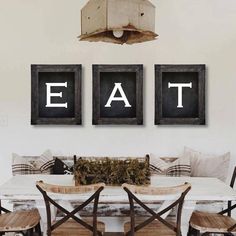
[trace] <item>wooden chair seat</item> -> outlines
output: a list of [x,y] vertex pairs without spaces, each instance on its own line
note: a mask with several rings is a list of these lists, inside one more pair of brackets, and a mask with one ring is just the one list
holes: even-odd
[[[176,236],[176,232],[175,232],[159,221],[158,220],[154,220],[153,222],[149,224],[145,227],[136,232],[135,231],[135,236]],[[124,225],[125,234],[126,233],[131,229],[131,225],[130,222],[129,222]],[[137,218],[135,222],[136,224],[140,224],[142,221],[143,223],[143,219],[139,219]],[[175,224],[172,222],[168,222],[170,223],[173,225]]]
[[0,215],[0,232],[16,232],[23,231],[31,229],[35,227],[39,224],[40,218],[40,217],[39,213],[37,209],[34,210],[26,211],[13,212],[7,213]]
[[200,231],[201,233],[208,232],[223,233],[227,233],[227,229],[228,229],[235,224],[236,224],[236,221],[233,219],[231,217],[215,213],[210,213],[206,212],[194,211],[192,215],[190,221],[190,226],[195,229]]
[[[74,236],[92,236],[93,234],[94,233],[90,231],[72,219],[70,220],[69,220],[57,228],[52,232],[52,236],[69,236],[67,235]],[[97,222],[97,228],[100,232],[104,232],[105,230],[105,224],[102,222]],[[91,225],[92,225],[92,219],[86,219],[85,222]]]

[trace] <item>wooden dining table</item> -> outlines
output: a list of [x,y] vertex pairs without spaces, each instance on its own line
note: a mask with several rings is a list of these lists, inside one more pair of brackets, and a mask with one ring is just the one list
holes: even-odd
[[[196,206],[198,201],[207,201],[211,202],[220,201],[224,202],[231,201],[236,201],[236,192],[225,183],[215,178],[197,177],[171,177],[151,176],[151,185],[158,187],[164,186],[166,187],[179,185],[189,181],[192,187],[189,193],[187,194],[183,208],[181,228],[183,236],[187,235],[189,219]],[[44,202],[41,193],[36,189],[35,182],[41,180],[47,183],[58,185],[70,186],[74,184],[73,176],[69,175],[22,175],[20,176],[14,176],[0,186],[0,199],[8,201],[35,201],[41,216],[44,234],[47,231],[45,230],[46,224],[46,212]],[[123,203],[128,204],[128,198],[126,192],[120,187],[107,186],[101,193],[99,202],[103,204],[115,204],[119,205]],[[91,194],[87,193],[85,194],[74,194],[70,195],[56,194],[49,194],[53,199],[58,201],[68,209],[72,207],[69,203],[73,201],[84,202]],[[143,195],[138,196],[144,203],[153,203],[162,201],[166,202],[173,201],[172,197],[163,195],[159,196],[151,195],[153,196]],[[117,227],[121,233],[123,230],[123,225],[117,226],[115,230],[109,220],[105,223],[107,233],[109,232],[117,231]]]

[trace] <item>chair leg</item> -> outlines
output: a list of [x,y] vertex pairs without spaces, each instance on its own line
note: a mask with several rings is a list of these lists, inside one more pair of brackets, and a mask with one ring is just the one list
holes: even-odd
[[42,236],[42,233],[40,223],[35,227],[35,230],[38,236]]
[[28,231],[27,229],[26,236],[33,236],[34,234],[34,230],[33,229],[29,229]]
[[187,235],[188,236],[201,236],[201,235],[200,231],[195,229],[190,226],[189,225],[189,229]]

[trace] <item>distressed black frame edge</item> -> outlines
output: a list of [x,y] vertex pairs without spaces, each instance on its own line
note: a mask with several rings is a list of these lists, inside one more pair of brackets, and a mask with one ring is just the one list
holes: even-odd
[[[206,90],[205,92],[206,74],[206,65],[204,64],[156,64],[154,65],[155,69],[155,116],[154,121],[155,119],[155,125],[205,125],[206,123],[205,112],[205,96]],[[162,115],[162,73],[164,72],[198,72],[199,95],[198,99],[199,103],[199,116],[196,118],[164,118]]]
[[[81,92],[82,84],[82,65],[80,64],[32,64],[31,67],[31,125],[82,125],[82,96]],[[75,112],[74,117],[70,118],[47,118],[39,117],[38,110],[38,101],[39,97],[38,90],[38,72],[74,72],[75,76],[74,75],[75,85]]]
[[[92,124],[95,125],[143,125],[143,77],[144,79],[143,72],[143,65],[141,64],[93,64],[92,67],[92,72],[93,78],[92,76],[93,84],[93,93],[92,91],[93,97],[93,113]],[[136,113],[136,118],[104,118],[100,117],[100,78],[99,73],[102,72],[136,72],[136,104],[137,108]]]

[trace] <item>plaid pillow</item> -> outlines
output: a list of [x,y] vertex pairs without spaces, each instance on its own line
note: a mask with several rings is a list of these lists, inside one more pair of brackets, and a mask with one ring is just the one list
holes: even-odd
[[12,172],[13,176],[18,175],[22,175],[41,174],[50,174],[54,163],[53,156],[51,155],[50,157],[50,151],[46,151],[46,152],[42,154],[39,158],[31,157],[33,158],[28,157],[24,157],[14,153],[12,155]]
[[170,167],[166,170],[166,175],[169,176],[174,176],[178,177],[183,176],[190,176],[191,174],[191,166],[186,164],[187,165],[181,164],[177,164],[175,165],[174,165]]
[[24,175],[35,174],[39,174],[40,172],[40,170],[36,170],[34,166],[26,160],[27,159],[22,157],[17,154],[13,153],[12,156],[12,172],[13,176],[18,175]]
[[174,176],[178,177],[185,176],[190,176],[191,174],[191,170],[190,159],[185,157],[181,157],[176,160],[177,161],[171,162],[167,162],[159,158],[151,157],[150,164],[150,170],[152,174],[170,176]]
[[168,167],[169,166],[167,162],[159,158],[153,158],[151,155],[150,164],[149,166],[151,174],[154,174],[161,175],[165,174],[165,171]]

